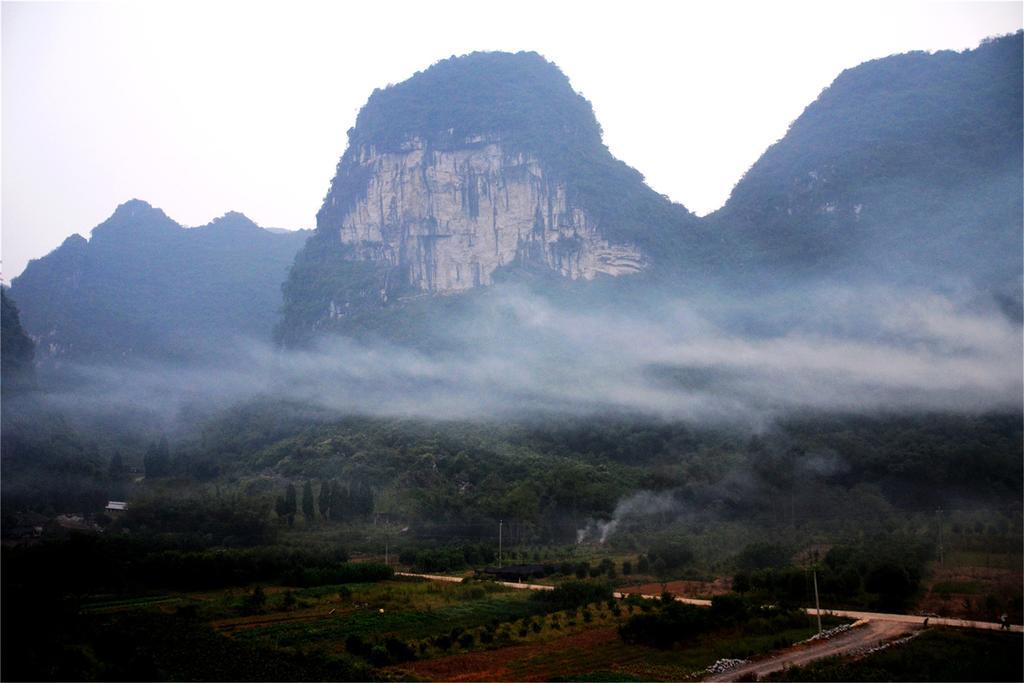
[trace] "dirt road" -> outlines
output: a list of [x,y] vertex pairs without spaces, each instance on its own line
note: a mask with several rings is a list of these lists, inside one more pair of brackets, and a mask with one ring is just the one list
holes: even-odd
[[[860,620],[868,620],[874,622],[894,622],[910,625],[923,625],[927,618],[929,625],[988,630],[999,630],[1003,627],[998,622],[986,622],[966,620],[957,618],[928,617],[904,614],[880,613],[846,610],[832,610],[822,609],[821,614]],[[397,576],[417,577],[429,580],[449,582],[461,582],[463,577],[396,572]],[[496,582],[502,585],[518,589],[537,590],[554,590],[552,585],[509,582]],[[698,606],[707,607],[711,605],[711,600],[677,597],[676,601]],[[647,594],[614,592],[613,596],[619,600],[630,595],[639,595],[646,599],[656,599],[660,596]],[[1022,625],[1012,625],[1009,629],[1013,632],[1024,632]],[[816,615],[818,611],[813,608],[803,608],[808,615]]]
[[703,680],[708,681],[735,681],[742,678],[751,679],[752,675],[763,676],[792,666],[801,666],[822,658],[866,650],[881,643],[893,640],[920,628],[917,626],[896,621],[866,621],[853,628],[829,640],[817,641],[797,645],[720,674],[715,674]]

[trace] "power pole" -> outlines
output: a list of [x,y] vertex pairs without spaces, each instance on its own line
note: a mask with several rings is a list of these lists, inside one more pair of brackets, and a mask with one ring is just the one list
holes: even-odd
[[944,566],[944,558],[942,536],[942,529],[943,525],[942,514],[942,509],[940,506],[937,511],[938,525],[938,550],[940,566]]
[[498,564],[499,568],[503,567],[502,566],[502,538],[503,524],[503,520],[499,520],[499,541]]
[[817,618],[818,634],[822,633],[822,627],[820,606],[818,588],[816,577],[816,568],[812,572],[815,596],[815,606]]

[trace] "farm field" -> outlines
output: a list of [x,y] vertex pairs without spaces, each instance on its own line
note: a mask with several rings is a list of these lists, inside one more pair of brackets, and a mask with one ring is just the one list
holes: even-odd
[[[684,647],[661,649],[622,641],[617,630],[633,616],[657,610],[655,605],[614,601],[593,602],[575,609],[555,609],[526,592],[488,582],[448,583],[397,579],[378,583],[346,584],[304,588],[282,586],[238,587],[215,591],[171,593],[115,599],[103,595],[85,603],[83,613],[105,634],[163,617],[201,634],[206,652],[217,652],[218,645],[231,653],[259,653],[314,662],[323,670],[365,659],[387,678],[431,680],[547,680],[560,677],[610,676],[615,679],[672,680],[697,677],[717,659],[750,657],[809,637],[815,630],[811,624],[762,636],[718,631]],[[403,642],[410,661],[387,662],[382,644]],[[252,610],[252,595],[258,591],[265,601],[258,610]]]
[[581,630],[570,635],[501,648],[492,652],[477,652],[445,656],[417,662],[405,669],[416,677],[430,680],[477,681],[485,680],[508,681],[540,681],[569,676],[589,680],[597,674],[610,674],[612,680],[675,680],[699,678],[705,669],[719,659],[745,657],[766,652],[779,646],[807,638],[815,632],[814,628],[790,629],[771,636],[724,637],[720,634],[688,647],[663,650],[622,642],[614,626],[600,625]]

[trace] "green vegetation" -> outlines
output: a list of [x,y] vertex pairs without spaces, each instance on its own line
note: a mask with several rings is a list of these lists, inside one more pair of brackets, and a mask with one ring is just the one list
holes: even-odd
[[6,287],[0,287],[0,350],[0,384],[5,396],[17,394],[21,390],[31,387],[34,382],[34,366],[35,346],[22,327],[18,308],[8,295]]
[[[931,549],[916,539],[880,536],[870,538],[857,545],[838,545],[830,549],[817,569],[820,596],[824,603],[836,607],[858,607],[897,612],[906,609],[910,600],[916,596],[925,567],[925,562],[931,557]],[[808,593],[807,584],[810,579],[808,568],[780,567],[737,573],[733,580],[733,588],[742,593],[750,593],[760,601],[777,601],[787,604],[805,604]],[[745,559],[751,555],[749,548],[740,556]]]
[[[726,205],[709,220],[721,227],[734,257],[746,263],[758,288],[788,280],[782,274],[879,284],[958,287],[963,277],[984,288],[994,288],[1020,320],[1020,257],[1022,246],[1022,163],[1022,33],[983,42],[977,49],[964,52],[915,52],[871,61],[845,71],[795,120],[784,138],[769,148],[738,183]],[[866,278],[864,263],[872,264]]]
[[628,643],[647,645],[662,649],[693,643],[703,636],[716,630],[731,629],[746,635],[775,635],[790,629],[806,628],[807,618],[803,611],[763,605],[760,601],[753,601],[731,595],[713,597],[710,610],[675,601],[667,594],[655,610],[633,616],[619,629],[620,636]]

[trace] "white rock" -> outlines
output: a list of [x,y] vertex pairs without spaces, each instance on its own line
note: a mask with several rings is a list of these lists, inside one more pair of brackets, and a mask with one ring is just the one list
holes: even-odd
[[535,157],[505,152],[499,142],[473,139],[474,147],[449,151],[432,151],[421,141],[414,138],[401,146],[401,151],[381,153],[371,147],[360,149],[356,157],[371,173],[366,195],[334,227],[341,241],[354,247],[356,259],[382,261],[405,269],[410,285],[421,291],[439,293],[459,291],[490,284],[496,269],[511,263],[542,264],[568,278],[592,279],[600,274],[618,276],[640,272],[649,262],[636,246],[606,241],[591,215],[568,202],[566,186],[549,179]]

